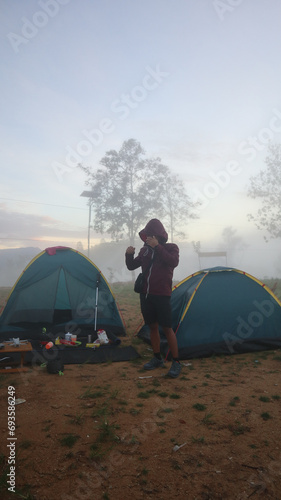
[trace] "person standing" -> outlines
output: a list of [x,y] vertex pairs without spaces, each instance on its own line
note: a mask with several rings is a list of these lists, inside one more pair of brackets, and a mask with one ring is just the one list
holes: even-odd
[[143,289],[140,294],[140,305],[145,324],[149,325],[151,343],[154,354],[153,358],[149,362],[144,365],[143,369],[150,370],[164,366],[164,361],[160,352],[160,342],[159,325],[161,326],[166,337],[172,356],[172,364],[168,373],[168,376],[175,378],[179,376],[182,366],[179,361],[178,352],[178,346],[176,336],[172,328],[172,315],[170,302],[172,290],[173,269],[179,264],[179,249],[177,245],[172,243],[167,243],[168,235],[162,223],[157,219],[151,219],[144,228],[138,233],[144,244],[136,258],[134,246],[129,246],[126,251],[125,260],[127,268],[132,271],[140,267],[145,275],[144,278]]

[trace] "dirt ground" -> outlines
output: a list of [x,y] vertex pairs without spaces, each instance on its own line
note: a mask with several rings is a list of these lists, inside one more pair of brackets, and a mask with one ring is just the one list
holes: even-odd
[[[162,500],[180,498],[189,500],[226,499],[234,500],[281,499],[281,453],[280,430],[281,404],[281,350],[183,361],[182,375],[176,380],[165,377],[169,366],[150,372],[143,371],[142,365],[151,355],[150,349],[131,335],[121,343],[132,344],[142,356],[136,361],[99,364],[66,365],[63,376],[48,374],[45,368],[34,367],[26,374],[5,374],[0,376],[0,436],[0,499],[4,500],[17,498],[33,500],[93,500],[106,499],[115,500],[133,498],[139,500],[152,498]],[[15,493],[8,493],[7,473],[11,473],[12,448],[8,448],[8,407],[9,387],[15,387],[15,398],[25,400],[14,406],[16,415],[15,444]],[[131,318],[130,333],[139,319],[127,305],[122,313]]]

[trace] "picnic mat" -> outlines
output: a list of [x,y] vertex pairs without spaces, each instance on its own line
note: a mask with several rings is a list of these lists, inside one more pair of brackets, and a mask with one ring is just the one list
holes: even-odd
[[[69,364],[98,363],[128,361],[136,359],[140,357],[135,348],[130,345],[125,346],[110,344],[102,345],[96,349],[88,347],[86,347],[86,341],[77,346],[55,345],[52,349],[46,350],[44,346],[40,345],[39,341],[31,340],[33,350],[25,353],[24,363],[28,365],[29,363],[33,365],[37,364],[41,364],[51,359],[55,359],[59,357],[65,365]],[[20,353],[12,353],[12,355],[4,355],[10,357],[10,361],[20,361]],[[9,363],[9,361],[5,359],[5,364]],[[0,365],[1,363],[1,353],[0,351]]]

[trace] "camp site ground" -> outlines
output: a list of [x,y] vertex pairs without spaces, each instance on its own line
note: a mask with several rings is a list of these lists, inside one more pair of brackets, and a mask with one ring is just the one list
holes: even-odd
[[[7,491],[7,479],[10,468],[7,451],[8,416],[6,411],[1,411],[1,500],[21,498],[41,500],[60,499],[123,499],[133,495],[137,499],[152,498],[167,499],[181,497],[191,499],[280,499],[281,479],[280,419],[281,415],[281,351],[277,349],[242,354],[185,360],[180,379],[173,380],[166,378],[167,368],[147,373],[141,367],[151,355],[150,347],[134,335],[141,321],[137,298],[130,283],[112,285],[127,327],[127,336],[121,342],[132,344],[140,354],[140,358],[129,362],[66,365],[63,376],[48,374],[44,368],[34,368],[24,375],[9,374],[0,376],[1,408],[8,408],[8,387],[15,387],[15,398],[22,402],[15,405],[16,421],[16,446],[15,493]],[[9,290],[1,290],[1,305]],[[280,293],[279,282],[276,294]]]

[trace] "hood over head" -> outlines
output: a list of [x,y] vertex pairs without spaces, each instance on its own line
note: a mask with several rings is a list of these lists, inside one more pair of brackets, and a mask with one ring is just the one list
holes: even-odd
[[168,239],[168,235],[162,223],[157,219],[151,219],[147,224],[144,229],[142,229],[139,233],[140,238],[145,242],[148,235],[149,236],[156,236],[159,240],[160,243],[166,243]]

